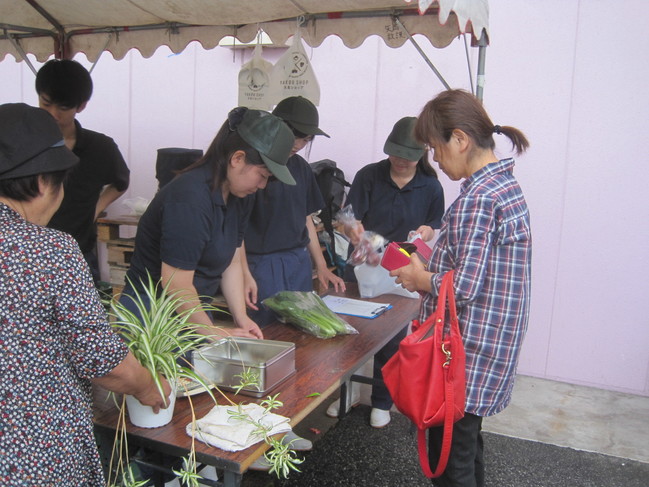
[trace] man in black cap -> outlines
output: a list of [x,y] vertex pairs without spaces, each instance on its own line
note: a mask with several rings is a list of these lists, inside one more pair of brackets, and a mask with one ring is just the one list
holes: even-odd
[[65,145],[79,157],[80,162],[70,174],[65,184],[65,195],[60,208],[51,220],[49,226],[70,234],[76,239],[90,268],[96,285],[100,279],[99,266],[96,253],[96,229],[95,220],[108,206],[125,192],[129,184],[129,170],[115,142],[104,134],[84,129],[76,119],[76,115],[84,110],[92,94],[93,84],[89,73],[80,63],[70,60],[51,60],[44,64],[37,74],[35,85],[39,100],[39,106],[47,111],[55,118],[64,137]]

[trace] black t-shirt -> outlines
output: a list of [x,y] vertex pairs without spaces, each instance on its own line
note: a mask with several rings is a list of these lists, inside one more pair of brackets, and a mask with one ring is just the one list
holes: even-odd
[[71,170],[64,187],[65,193],[60,207],[49,222],[48,226],[71,234],[77,241],[82,252],[86,253],[94,248],[96,241],[96,235],[95,214],[97,202],[104,186],[112,184],[119,192],[127,189],[129,185],[130,172],[114,140],[106,135],[85,129],[75,119],[76,131],[76,143],[73,151],[80,159],[78,164]]

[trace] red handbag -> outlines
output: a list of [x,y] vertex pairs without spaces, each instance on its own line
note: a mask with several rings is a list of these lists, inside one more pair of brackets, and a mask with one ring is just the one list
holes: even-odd
[[[413,332],[403,339],[396,354],[390,359],[382,369],[383,379],[397,408],[414,423],[418,430],[418,449],[421,468],[428,478],[438,477],[445,471],[450,451],[453,428],[453,423],[464,416],[465,402],[465,354],[458,323],[453,286],[453,270],[445,274],[440,287],[436,311],[420,326],[418,321],[413,321]],[[426,428],[444,425],[441,455],[435,473],[431,471],[428,457],[426,439]],[[445,323],[448,323],[449,332],[445,334]],[[448,301],[448,315],[446,312]]]

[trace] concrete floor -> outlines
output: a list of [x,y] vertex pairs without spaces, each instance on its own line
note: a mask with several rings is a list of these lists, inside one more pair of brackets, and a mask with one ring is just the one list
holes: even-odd
[[515,384],[512,402],[503,412],[484,421],[484,429],[490,432],[598,453],[649,463],[649,397],[621,393],[524,376],[519,376]]

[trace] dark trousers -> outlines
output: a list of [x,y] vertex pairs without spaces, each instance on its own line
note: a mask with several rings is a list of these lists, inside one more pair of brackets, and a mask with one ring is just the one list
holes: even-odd
[[378,352],[374,355],[373,370],[373,379],[380,379],[372,385],[371,400],[372,407],[384,410],[388,410],[393,406],[393,401],[387,388],[383,382],[383,378],[381,369],[398,350],[400,342],[407,336],[408,327],[403,327],[405,328],[396,335]]
[[97,287],[99,282],[101,281],[99,265],[97,254],[95,249],[82,254],[88,265],[95,285]]
[[247,315],[262,328],[276,321],[278,317],[276,313],[261,302],[279,291],[304,291],[309,292],[313,290],[312,267],[310,255],[306,247],[300,247],[294,249],[267,254],[248,254],[247,258],[250,271],[256,281],[258,288],[258,310],[247,309]]
[[[433,485],[440,487],[484,487],[484,473],[483,440],[481,433],[482,417],[466,413],[464,417],[454,424],[452,443],[448,463],[445,471],[440,478],[433,479]],[[431,470],[434,471],[440,455],[443,435],[443,427],[437,427],[428,429],[429,458]]]

